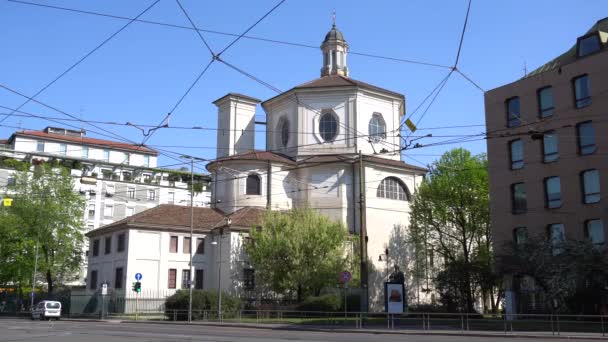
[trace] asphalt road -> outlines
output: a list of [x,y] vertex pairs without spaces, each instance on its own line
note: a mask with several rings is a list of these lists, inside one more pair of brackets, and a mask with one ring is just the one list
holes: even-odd
[[376,341],[388,342],[395,341],[422,341],[477,342],[493,340],[520,342],[538,340],[531,338],[477,337],[469,336],[404,335],[361,333],[331,332],[298,331],[210,326],[159,324],[96,322],[50,321],[34,321],[19,319],[0,319],[0,341],[7,342],[19,341],[80,342],[153,342],[164,341],[168,342],[187,341],[219,341],[226,342],[249,341],[347,341],[351,342]]

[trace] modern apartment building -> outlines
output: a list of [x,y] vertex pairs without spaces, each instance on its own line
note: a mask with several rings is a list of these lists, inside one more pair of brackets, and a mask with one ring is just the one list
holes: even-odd
[[[604,245],[607,237],[608,215],[605,194],[608,183],[608,161],[605,156],[608,151],[608,110],[608,17],[599,21],[585,34],[579,38],[571,49],[519,80],[489,91],[485,95],[488,157],[489,161],[492,229],[497,254],[508,253],[510,241],[516,244],[533,237],[542,237],[557,245],[566,239],[579,240],[588,239],[595,244]],[[505,276],[506,306],[508,312],[534,311],[535,301],[523,289],[535,288],[529,279],[515,275]]]
[[[29,130],[15,132],[4,144],[0,154],[0,187],[7,189],[13,181],[13,161],[53,160],[72,169],[71,173],[74,178],[75,188],[86,200],[83,220],[85,224],[84,233],[162,204],[190,205],[190,194],[188,182],[191,178],[190,171],[179,170],[157,167],[158,152],[145,147],[114,141],[104,140],[87,137],[84,130],[80,131],[54,127],[48,127],[41,131]],[[208,207],[210,200],[209,176],[198,173],[195,176],[195,190],[194,205],[198,207]],[[77,283],[84,283],[86,272],[86,257]],[[87,245],[84,253],[88,253]]]

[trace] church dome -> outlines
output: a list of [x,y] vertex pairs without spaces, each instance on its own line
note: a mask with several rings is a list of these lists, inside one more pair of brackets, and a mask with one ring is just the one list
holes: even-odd
[[344,37],[341,31],[337,29],[336,25],[334,24],[331,29],[326,35],[324,41],[324,43],[330,40],[338,40],[345,41]]

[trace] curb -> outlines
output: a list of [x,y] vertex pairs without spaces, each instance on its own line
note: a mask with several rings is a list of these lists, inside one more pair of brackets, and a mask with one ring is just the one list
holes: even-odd
[[[498,333],[490,332],[486,333],[478,331],[465,332],[427,331],[403,330],[356,329],[349,328],[343,329],[339,329],[312,327],[292,326],[279,326],[251,325],[235,323],[197,322],[194,323],[165,321],[145,321],[123,320],[118,323],[133,324],[156,324],[179,325],[205,326],[224,327],[250,329],[276,330],[299,331],[308,331],[332,333],[350,333],[373,334],[408,335],[417,335],[421,336],[425,335],[438,336],[462,336],[504,338],[524,338],[547,339],[593,340],[597,340],[604,341],[608,340],[608,336],[600,336],[562,335],[551,335],[535,334],[527,332],[521,333]],[[98,322],[107,322],[102,320]]]

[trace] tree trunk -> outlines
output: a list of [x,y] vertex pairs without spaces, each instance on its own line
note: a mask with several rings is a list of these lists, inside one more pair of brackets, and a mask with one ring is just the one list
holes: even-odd
[[298,284],[297,289],[297,302],[300,303],[301,303],[302,299],[302,288],[301,284]]
[[52,276],[50,270],[47,270],[46,273],[46,278],[48,286],[48,293],[49,295],[53,293],[53,281]]

